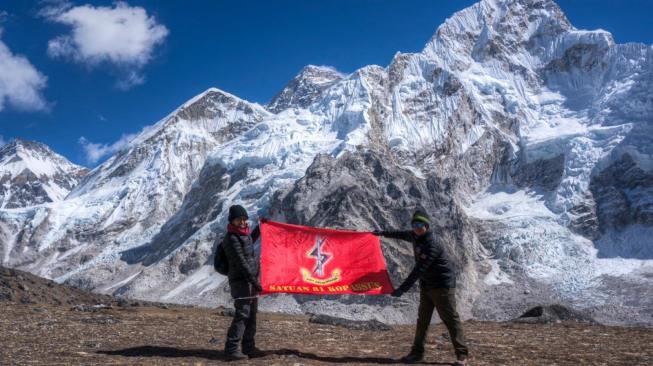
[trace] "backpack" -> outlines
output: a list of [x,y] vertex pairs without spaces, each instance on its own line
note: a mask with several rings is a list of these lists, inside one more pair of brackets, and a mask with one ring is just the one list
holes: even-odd
[[223,238],[218,244],[215,251],[214,259],[214,263],[213,263],[215,271],[223,275],[227,275],[229,271],[229,265],[226,254],[224,249],[224,245],[227,238],[229,234],[226,234]]

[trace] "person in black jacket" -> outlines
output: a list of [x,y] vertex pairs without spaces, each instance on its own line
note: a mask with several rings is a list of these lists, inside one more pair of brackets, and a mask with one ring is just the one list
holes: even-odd
[[430,229],[430,219],[425,212],[418,210],[413,215],[411,225],[412,231],[375,231],[374,234],[389,238],[405,240],[413,243],[416,265],[404,282],[391,295],[395,297],[399,297],[410,289],[416,281],[420,279],[420,300],[416,330],[413,346],[410,353],[401,360],[406,363],[420,362],[423,358],[426,336],[433,312],[435,308],[449,332],[457,358],[455,365],[464,365],[468,354],[468,349],[465,343],[462,324],[456,309],[455,288],[456,281],[454,264],[441,246],[437,244]]
[[225,354],[228,360],[243,360],[249,357],[259,356],[263,353],[255,347],[256,320],[258,304],[257,293],[261,292],[262,288],[258,279],[260,268],[258,259],[256,255],[254,244],[261,234],[258,226],[250,233],[247,211],[240,205],[230,206],[228,220],[227,233],[223,245],[229,268],[227,275],[232,295],[234,299],[235,314],[227,335],[225,346]]

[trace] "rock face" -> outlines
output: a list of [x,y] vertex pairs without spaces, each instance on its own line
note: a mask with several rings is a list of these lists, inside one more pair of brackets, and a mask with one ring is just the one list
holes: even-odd
[[[269,214],[272,219],[312,226],[350,228],[357,230],[382,230],[405,229],[409,224],[414,211],[418,208],[430,213],[437,242],[444,247],[457,264],[459,287],[466,298],[460,310],[470,317],[471,298],[477,293],[478,274],[488,270],[480,260],[485,257],[483,248],[476,237],[475,230],[456,197],[457,182],[453,179],[436,175],[417,177],[414,172],[393,162],[387,161],[384,156],[374,152],[347,152],[336,158],[320,154],[307,170],[305,176],[300,179],[287,191],[278,193],[271,202]],[[382,239],[382,245],[387,264],[397,286],[406,277],[412,268],[413,260],[411,243]],[[368,304],[377,303],[374,299],[364,301]]]
[[[397,54],[386,68],[369,65],[345,76],[327,67],[306,67],[264,108],[213,88],[198,96],[135,138],[128,147],[91,172],[63,202],[18,210],[0,210],[3,263],[98,291],[146,299],[219,306],[231,301],[222,276],[216,275],[209,264],[215,241],[223,232],[229,204],[245,205],[254,220],[263,215],[293,223],[358,229],[403,228],[414,209],[421,206],[433,216],[438,240],[456,259],[459,269],[459,300],[465,317],[505,320],[516,318],[526,305],[554,301],[589,311],[604,321],[649,323],[653,297],[633,300],[634,292],[622,293],[629,301],[610,295],[619,292],[621,284],[649,285],[652,271],[651,176],[653,169],[653,47],[640,44],[616,44],[609,32],[577,30],[552,0],[484,0],[457,13],[442,24],[420,53]],[[406,322],[415,314],[415,293],[401,299],[354,297],[323,298],[279,296],[265,298],[263,306],[277,311],[324,313],[341,317]],[[393,280],[400,281],[412,267],[411,250],[404,244],[384,240],[383,247]]]
[[[389,230],[405,228],[409,223],[413,213],[418,208],[430,213],[433,218],[433,230],[438,233],[437,239],[457,262],[461,276],[476,273],[477,269],[465,268],[474,265],[481,256],[482,248],[476,239],[474,230],[455,197],[456,182],[432,176],[425,179],[416,177],[412,171],[386,160],[381,156],[373,152],[351,153],[347,152],[338,158],[320,154],[307,170],[306,175],[296,182],[289,191],[278,193],[271,202],[269,213],[273,219],[313,226],[352,228],[359,230],[385,229]],[[393,273],[407,275],[406,269],[411,269],[412,254],[409,243],[384,243],[388,263]]]
[[[644,171],[627,152],[619,159],[593,177],[590,187],[596,206],[596,212],[602,237],[596,243],[599,256],[607,258],[614,257],[645,259],[653,259],[653,247],[650,236],[645,238],[647,229],[653,226],[653,171]],[[619,241],[619,236],[627,236]],[[617,240],[610,240],[615,236]]]
[[266,108],[273,113],[278,113],[286,109],[294,107],[301,108],[307,108],[320,99],[324,91],[331,86],[345,77],[340,73],[331,67],[308,65],[278,93],[269,103]]
[[348,329],[360,330],[379,331],[388,331],[392,329],[391,327],[387,325],[376,320],[366,321],[356,321],[324,315],[319,314],[317,315],[313,315],[309,320],[310,323],[317,324],[329,325],[347,328]]
[[518,318],[514,320],[515,322],[526,323],[543,323],[545,324],[566,321],[573,321],[580,322],[595,323],[594,319],[590,316],[579,311],[571,309],[561,305],[553,304],[554,305],[537,306],[527,311]]
[[76,165],[54,152],[49,148],[41,143],[19,139],[16,139],[0,147],[0,208],[21,208],[51,202],[63,200],[89,170]]
[[593,178],[590,187],[597,205],[597,212],[601,230],[606,231],[613,228],[620,229],[636,224],[649,226],[653,224],[653,172],[646,172],[638,166],[629,154],[624,154],[621,158],[613,163]]

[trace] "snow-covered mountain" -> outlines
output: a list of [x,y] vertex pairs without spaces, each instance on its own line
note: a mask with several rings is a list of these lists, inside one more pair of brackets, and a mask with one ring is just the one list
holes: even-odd
[[[22,210],[0,213],[0,228],[6,238],[2,250],[6,265],[19,266],[41,275],[62,280],[76,273],[84,273],[101,264],[111,265],[121,251],[148,241],[171,215],[175,213],[199,172],[208,154],[223,142],[246,131],[270,113],[260,106],[243,101],[227,93],[214,89],[210,89],[191,100],[157,123],[145,129],[132,140],[127,147],[90,172],[65,200]],[[79,286],[88,281],[80,279]]]
[[5,145],[0,146],[0,208],[17,208],[31,206],[38,204],[63,200],[89,170],[76,165],[54,152],[49,148],[41,143],[19,139],[15,139]]
[[[608,32],[575,29],[552,0],[484,0],[449,17],[420,53],[395,55],[388,67],[366,66],[346,76],[328,67],[306,67],[264,109],[215,89],[197,97],[154,126],[144,130],[126,149],[90,173],[65,201],[19,210],[0,210],[3,263],[99,291],[150,299],[210,305],[229,302],[223,279],[207,263],[216,236],[222,233],[229,204],[242,203],[254,214],[297,223],[368,230],[404,226],[416,206],[432,212],[439,240],[459,262],[460,293],[465,315],[488,319],[507,319],[533,303],[562,302],[591,310],[599,320],[624,323],[649,322],[653,301],[653,84],[653,47],[640,44],[616,44]],[[282,311],[334,312],[406,322],[416,300],[355,297],[332,299],[277,296],[266,298],[263,306]],[[384,251],[394,279],[410,270],[410,250],[404,244],[384,241]]]

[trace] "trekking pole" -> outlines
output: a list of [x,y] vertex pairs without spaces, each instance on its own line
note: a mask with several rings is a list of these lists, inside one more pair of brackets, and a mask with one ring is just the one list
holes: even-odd
[[241,300],[254,299],[259,297],[259,295],[255,295],[255,296],[244,297],[234,298],[234,300]]

